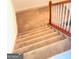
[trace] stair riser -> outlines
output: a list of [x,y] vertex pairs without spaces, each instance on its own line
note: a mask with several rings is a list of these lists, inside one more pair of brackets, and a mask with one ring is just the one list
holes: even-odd
[[[50,28],[45,28],[47,29],[38,30],[40,31],[35,31],[28,33],[25,34],[18,37],[17,39],[20,40],[22,37],[22,39],[26,37],[27,35],[27,37],[35,34],[40,33],[44,31],[50,30]],[[53,29],[52,31],[54,31]]]
[[27,41],[21,42],[17,44],[16,45],[15,49],[20,48],[24,46],[26,46],[34,43],[39,42],[45,39],[48,40],[46,39],[52,38],[57,35],[59,34],[56,32],[52,33],[51,35],[47,35],[43,37],[43,36],[33,39]]
[[48,26],[43,26],[45,27],[39,27],[28,31],[23,33],[19,33],[19,36],[18,37],[21,35],[32,32],[36,31],[40,29],[48,28]]
[[50,28],[50,30],[44,31],[34,35],[29,36],[31,35],[25,37],[21,39],[16,41],[17,43],[21,42],[32,39],[36,37],[41,37],[39,36],[45,35],[50,33],[54,33],[53,32]]

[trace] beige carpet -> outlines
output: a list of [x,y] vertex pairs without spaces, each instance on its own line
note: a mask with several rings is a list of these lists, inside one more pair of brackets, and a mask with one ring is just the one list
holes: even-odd
[[20,33],[18,37],[17,35],[16,43],[15,44],[14,53],[22,53],[24,55],[24,59],[46,59],[57,54],[64,52],[70,49],[70,47],[71,43],[70,45],[70,39],[67,38],[62,34],[53,28],[50,27],[52,26],[45,25],[44,26],[40,26],[31,30],[25,31],[24,33]]

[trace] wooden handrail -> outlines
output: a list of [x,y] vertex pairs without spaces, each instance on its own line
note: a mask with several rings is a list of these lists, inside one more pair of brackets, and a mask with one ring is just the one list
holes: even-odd
[[67,3],[72,1],[70,0],[65,0],[67,1],[55,2],[57,3],[52,3],[52,2],[51,0],[51,5],[55,5]]

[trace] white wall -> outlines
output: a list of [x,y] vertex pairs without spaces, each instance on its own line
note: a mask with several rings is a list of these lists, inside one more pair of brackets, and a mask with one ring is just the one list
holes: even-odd
[[15,42],[17,34],[17,25],[15,12],[13,6],[12,1],[10,0],[8,0],[8,1],[7,5],[8,3],[7,8],[8,8],[7,13],[8,17],[7,15],[8,19],[7,17],[8,21],[7,19],[8,25],[7,23],[8,32],[7,30],[8,34],[7,32],[8,35],[7,40],[8,38],[7,42],[8,46],[7,44],[7,49],[8,53],[12,53],[14,49]]
[[[14,8],[13,10],[13,6],[11,0],[0,0],[0,55],[3,51],[4,53],[6,49],[7,51],[7,53],[12,53],[13,51],[14,46],[16,38],[17,32],[16,18]],[[6,48],[6,46],[7,46],[7,47]]]
[[35,8],[44,6],[48,5],[48,1],[50,0],[13,0],[14,7],[16,11],[17,12],[25,10],[32,8]]
[[62,1],[67,1],[65,0],[51,0],[53,4],[54,3]]

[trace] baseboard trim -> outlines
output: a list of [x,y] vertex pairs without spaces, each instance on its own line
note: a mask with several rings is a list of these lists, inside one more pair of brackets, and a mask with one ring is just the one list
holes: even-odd
[[43,5],[45,6],[39,6],[27,8],[25,8],[21,10],[17,10],[16,13],[16,14],[25,12],[26,11],[33,10],[41,8],[45,8],[48,7],[49,9],[49,6],[47,5]]

